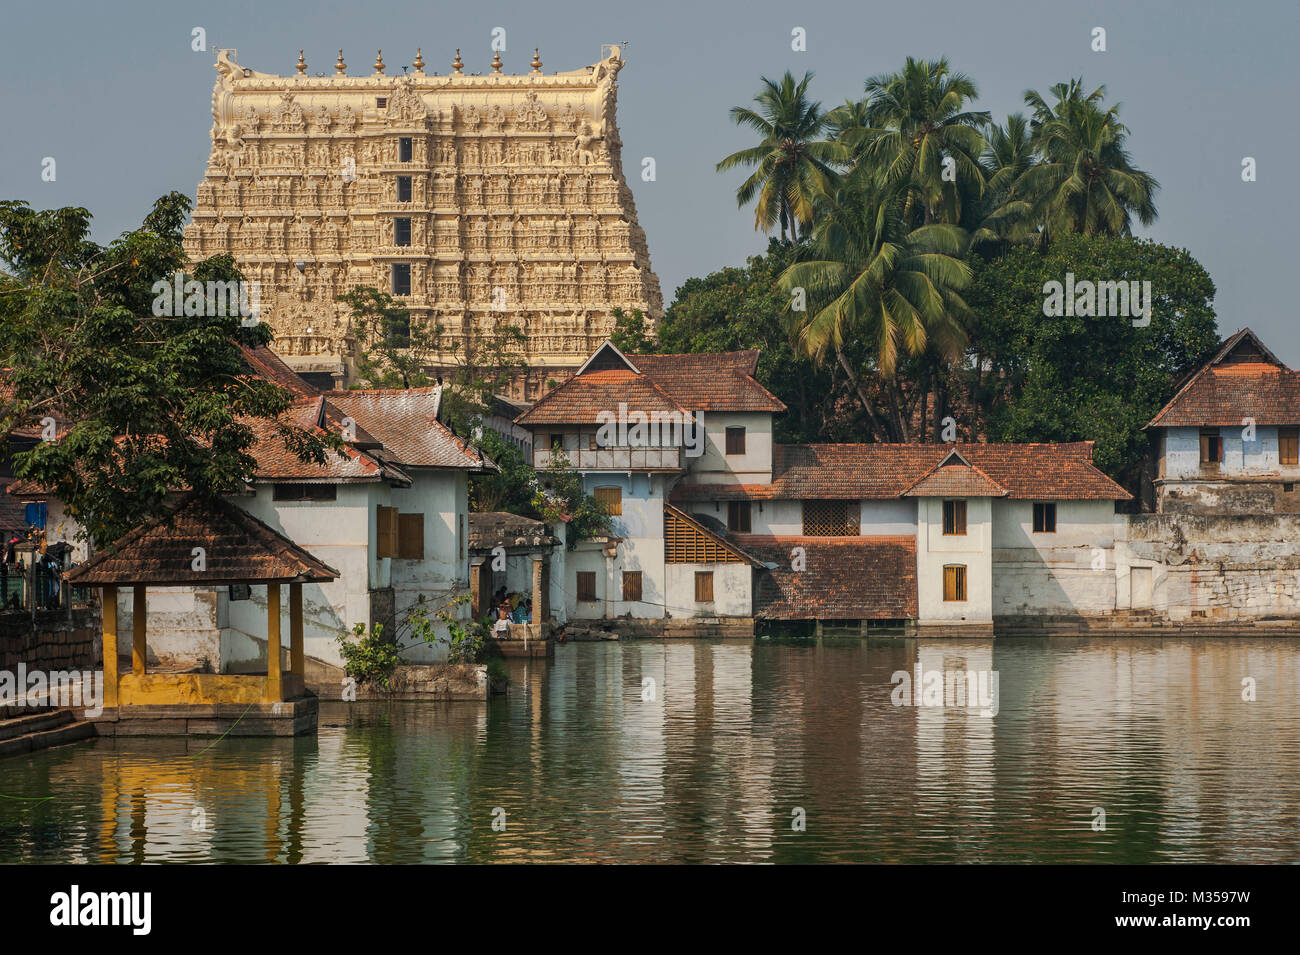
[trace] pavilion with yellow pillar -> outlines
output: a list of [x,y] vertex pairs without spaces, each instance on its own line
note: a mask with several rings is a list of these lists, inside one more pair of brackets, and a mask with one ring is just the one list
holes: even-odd
[[[67,575],[70,586],[100,588],[102,600],[104,714],[96,726],[100,734],[163,735],[294,735],[316,730],[316,699],[304,685],[303,585],[334,580],[339,573],[270,527],[228,501],[189,496],[168,513],[137,528]],[[148,587],[228,586],[234,584],[265,585],[267,593],[266,673],[231,674],[187,672],[147,672]],[[118,592],[123,586],[132,588],[132,664],[130,673],[118,672]],[[288,586],[290,633],[286,668],[281,630],[282,587]]]

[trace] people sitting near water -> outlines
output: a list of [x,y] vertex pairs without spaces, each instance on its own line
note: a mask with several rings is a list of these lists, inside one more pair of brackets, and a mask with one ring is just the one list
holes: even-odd
[[510,618],[505,605],[503,603],[498,609],[498,617],[493,628],[495,636],[499,639],[503,639],[507,637],[510,623]]
[[522,624],[529,622],[529,613],[527,605],[523,602],[519,602],[511,615],[511,619],[513,623]]

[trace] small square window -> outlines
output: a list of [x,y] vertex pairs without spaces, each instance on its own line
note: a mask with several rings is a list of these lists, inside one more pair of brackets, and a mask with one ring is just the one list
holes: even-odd
[[622,488],[617,486],[597,487],[594,491],[594,496],[607,515],[616,516],[622,516]]
[[386,108],[387,104],[387,97],[376,97],[376,107],[380,109]]
[[236,601],[251,600],[251,585],[246,584],[231,584],[229,587],[229,600]]

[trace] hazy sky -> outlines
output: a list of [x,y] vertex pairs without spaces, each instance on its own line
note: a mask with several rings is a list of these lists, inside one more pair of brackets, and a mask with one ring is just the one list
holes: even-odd
[[[300,46],[312,73],[331,70],[340,45],[352,74],[369,74],[378,47],[392,75],[422,48],[427,71],[444,73],[459,46],[468,72],[489,70],[492,28],[507,30],[506,72],[526,72],[534,47],[540,47],[545,72],[574,69],[597,61],[602,43],[627,42],[618,100],[625,167],[667,303],[684,279],[742,261],[767,245],[753,229],[752,209],[737,210],[733,192],[742,175],[715,173],[717,159],[752,142],[751,134],[731,125],[728,107],[750,103],[762,77],[814,71],[813,94],[828,107],[861,95],[864,78],[900,67],[905,56],[946,57],[979,85],[978,105],[999,119],[1023,107],[1022,93],[1082,75],[1089,88],[1104,83],[1129,128],[1133,160],[1160,180],[1158,222],[1144,235],[1187,249],[1207,268],[1218,290],[1215,304],[1222,335],[1249,324],[1292,366],[1300,366],[1294,289],[1297,202],[1300,125],[1295,119],[1300,7],[1294,0],[1151,2],[831,2],[676,2],[336,2],[42,2],[0,5],[0,199],[23,198],[39,208],[78,204],[90,208],[101,243],[138,224],[156,197],[174,188],[192,196],[205,168],[216,48],[236,47],[240,64],[264,72],[292,74]],[[1257,160],[1258,182],[1243,183],[1240,165],[1246,155]],[[654,156],[658,181],[641,181],[641,157]],[[57,181],[41,181],[42,158],[56,158]],[[207,52],[191,51],[193,27],[206,29]],[[1091,32],[1106,29],[1107,52],[1091,51]],[[795,27],[806,30],[807,52],[790,49]]]

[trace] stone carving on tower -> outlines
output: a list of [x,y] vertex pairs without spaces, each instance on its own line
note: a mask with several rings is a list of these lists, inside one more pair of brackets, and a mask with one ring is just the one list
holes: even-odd
[[348,76],[341,51],[333,73],[310,76],[300,54],[297,74],[284,77],[241,67],[233,50],[218,51],[212,103],[211,153],[184,242],[193,261],[229,252],[250,281],[260,282],[263,316],[275,333],[274,347],[293,368],[319,379],[351,380],[358,350],[340,293],[368,284],[393,293],[410,307],[412,322],[443,327],[447,351],[432,361],[431,370],[452,366],[477,330],[512,325],[525,331],[529,376],[514,383],[517,397],[530,399],[580,365],[614,327],[613,309],[641,310],[653,324],[662,316],[662,295],[622,166],[616,115],[617,77],[624,64],[619,46],[606,46],[598,63],[577,70],[545,75],[535,55],[532,72],[515,76],[498,70],[478,76],[463,72],[458,52],[451,75],[426,73],[420,56],[411,74],[385,76],[381,56],[373,74]]

